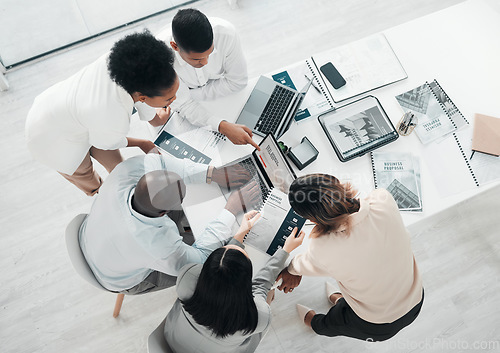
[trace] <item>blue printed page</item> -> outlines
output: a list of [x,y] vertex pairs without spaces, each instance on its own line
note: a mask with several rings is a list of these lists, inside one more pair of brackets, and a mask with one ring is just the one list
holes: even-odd
[[292,210],[288,201],[288,195],[277,189],[273,189],[267,199],[261,211],[261,217],[247,235],[245,243],[269,255],[273,255],[278,249],[283,247],[284,243],[295,227],[300,231],[306,221]]

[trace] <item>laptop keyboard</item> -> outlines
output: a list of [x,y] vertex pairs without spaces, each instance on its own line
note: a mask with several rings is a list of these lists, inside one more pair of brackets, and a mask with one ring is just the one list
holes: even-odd
[[282,119],[294,96],[295,92],[286,89],[280,86],[276,86],[270,98],[254,129],[264,134],[271,133],[275,133]]
[[267,196],[270,191],[269,189],[262,181],[251,158],[247,158],[243,160],[238,163],[245,168],[252,176],[253,181],[254,180],[258,183],[261,190],[261,200],[255,209],[260,210],[263,205],[263,201],[267,198]]

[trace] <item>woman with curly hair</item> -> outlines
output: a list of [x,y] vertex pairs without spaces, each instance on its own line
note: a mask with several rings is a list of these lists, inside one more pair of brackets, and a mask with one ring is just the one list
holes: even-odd
[[296,179],[290,187],[289,200],[292,208],[300,215],[316,224],[310,235],[310,241],[307,251],[294,257],[288,267],[280,275],[283,279],[282,285],[277,288],[289,293],[299,284],[302,275],[325,276],[335,278],[341,291],[336,291],[331,283],[326,284],[327,298],[333,306],[326,315],[316,314],[314,310],[298,304],[297,308],[302,321],[318,334],[329,336],[346,336],[364,340],[382,341],[388,339],[415,320],[420,311],[423,301],[423,289],[420,274],[410,244],[410,236],[404,225],[396,203],[391,194],[383,189],[374,190],[364,199],[356,198],[356,192],[349,183],[343,184],[333,176],[325,174],[311,174]]
[[110,52],[85,67],[69,78],[52,86],[37,96],[28,114],[26,125],[26,137],[29,150],[35,159],[54,169],[89,196],[95,195],[103,181],[93,168],[91,157],[100,162],[109,172],[123,160],[119,148],[137,146],[147,153],[155,148],[153,143],[149,140],[127,137],[130,126],[130,120],[134,107],[145,105],[158,109],[157,115],[152,115],[149,122],[154,126],[160,126],[168,119],[169,113],[167,107],[176,97],[179,81],[173,67],[173,53],[163,42],[158,40],[147,31],[127,36],[115,43]]

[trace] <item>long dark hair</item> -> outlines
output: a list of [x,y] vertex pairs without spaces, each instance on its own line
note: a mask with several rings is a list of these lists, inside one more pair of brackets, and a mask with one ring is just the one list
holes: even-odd
[[349,214],[353,213],[359,210],[360,205],[359,200],[355,198],[357,192],[352,187],[349,183],[342,184],[336,177],[326,174],[318,174],[320,173],[303,176],[298,178],[291,184],[289,192],[289,200],[292,207],[298,214],[305,218],[312,220],[317,224],[315,228],[315,234],[320,235],[336,231],[344,224],[347,229],[346,233],[348,234],[350,230],[350,225]]
[[253,332],[257,328],[258,314],[252,292],[252,262],[239,250],[223,247],[214,251],[208,258],[204,264],[198,280],[194,294],[191,298],[182,302],[184,308],[194,319],[199,324],[205,326],[212,330],[217,336],[222,338],[240,331],[246,334]]

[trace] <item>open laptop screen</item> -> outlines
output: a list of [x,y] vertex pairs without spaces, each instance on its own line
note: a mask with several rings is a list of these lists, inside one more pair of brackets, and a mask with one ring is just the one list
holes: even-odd
[[268,134],[262,141],[260,144],[261,150],[260,152],[256,150],[253,153],[255,158],[266,173],[272,184],[276,188],[287,194],[290,186],[296,176],[287,161],[276,140],[272,134]]
[[297,97],[297,99],[293,108],[289,113],[287,120],[285,120],[284,124],[276,135],[278,139],[279,138],[289,129],[300,107],[312,83],[312,79],[311,78],[308,82],[302,89],[299,93]]

